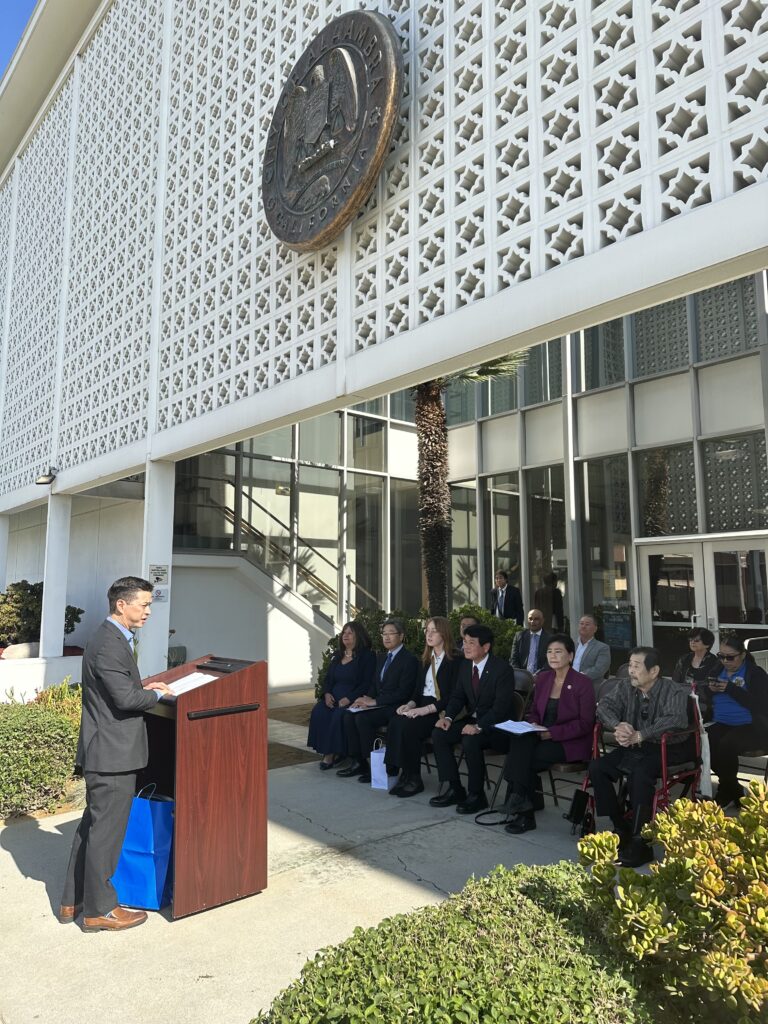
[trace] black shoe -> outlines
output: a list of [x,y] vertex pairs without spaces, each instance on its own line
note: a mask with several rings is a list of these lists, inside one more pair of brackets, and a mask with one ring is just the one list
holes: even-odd
[[531,800],[527,797],[518,793],[512,793],[507,799],[504,804],[504,810],[511,816],[518,814],[529,812],[534,810],[534,806]]
[[370,784],[372,780],[370,771],[366,767],[359,775],[357,782],[365,784]]
[[323,771],[327,771],[334,767],[335,761],[329,762],[322,760],[319,763],[319,770]]
[[365,763],[358,761],[354,761],[352,764],[345,768],[340,769],[336,771],[337,776],[344,778],[351,778],[361,774],[367,770],[367,766]]
[[510,834],[517,835],[536,829],[535,815],[531,812],[515,815],[505,826],[505,832]]
[[466,799],[466,793],[462,786],[452,785],[441,795],[435,796],[429,800],[430,806],[442,808],[457,804]]
[[469,814],[473,814],[488,808],[488,802],[484,794],[475,794],[469,793],[464,801],[458,804],[456,809],[457,813],[465,815]]
[[424,791],[424,785],[421,778],[413,778],[398,787],[397,796],[404,798],[412,797]]
[[640,867],[655,860],[653,849],[649,844],[639,837],[635,835],[629,843],[619,854],[618,860],[621,865],[627,867]]

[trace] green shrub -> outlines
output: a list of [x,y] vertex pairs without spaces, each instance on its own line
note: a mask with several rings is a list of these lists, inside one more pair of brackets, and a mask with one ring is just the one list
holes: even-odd
[[665,848],[664,862],[652,864],[650,875],[640,875],[630,869],[618,869],[615,863],[618,839],[610,832],[583,838],[579,845],[582,861],[591,865],[594,894],[605,909],[608,934],[634,959],[645,962],[687,1006],[693,1020],[755,1022],[768,1020],[768,793],[763,785],[752,782],[738,817],[730,818],[712,801],[677,800],[644,834]]
[[510,657],[515,634],[521,629],[514,620],[507,620],[499,618],[486,609],[474,604],[465,604],[452,611],[449,616],[455,635],[458,636],[460,619],[465,616],[473,616],[482,624],[490,627],[494,635],[493,653],[498,656],[508,661]]
[[[0,645],[6,646],[19,643],[30,643],[39,641],[42,611],[43,582],[30,584],[26,579],[9,585],[4,593],[0,593]],[[75,627],[80,621],[84,610],[73,606],[67,606],[65,610],[64,625],[64,636],[72,633]]]
[[78,726],[59,712],[33,702],[28,704],[0,704],[0,817],[43,809],[53,810],[72,774],[76,753]]
[[[463,1024],[501,1022],[533,1024],[630,1024],[660,1020],[660,1009],[648,988],[641,987],[611,952],[596,929],[585,890],[589,879],[575,864],[563,863],[543,868],[498,868],[487,878],[470,882],[461,893],[441,904],[384,920],[376,928],[358,929],[343,944],[320,951],[304,968],[300,976],[251,1024],[400,1024]],[[667,1006],[664,1018],[670,1024],[677,1019]]]
[[78,728],[80,724],[82,705],[82,687],[78,684],[71,684],[71,677],[67,676],[62,683],[42,690],[35,696],[35,703],[59,713]]

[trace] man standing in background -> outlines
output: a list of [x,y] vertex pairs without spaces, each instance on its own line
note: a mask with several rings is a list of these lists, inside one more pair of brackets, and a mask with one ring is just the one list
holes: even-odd
[[514,619],[518,625],[522,626],[524,614],[522,598],[520,590],[509,583],[508,574],[502,570],[497,570],[495,577],[495,586],[491,593],[491,599],[489,609],[496,617],[504,619]]

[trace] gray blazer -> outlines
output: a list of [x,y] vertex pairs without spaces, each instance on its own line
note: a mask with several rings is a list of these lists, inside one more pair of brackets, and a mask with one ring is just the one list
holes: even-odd
[[[595,684],[599,682],[604,678],[610,667],[611,653],[609,646],[593,638],[588,645],[583,655],[578,671],[590,677]],[[578,639],[576,643],[578,648]]]
[[128,641],[114,624],[106,619],[87,643],[82,661],[83,704],[76,762],[86,771],[105,773],[129,772],[145,767],[148,759],[147,737],[143,711],[157,705],[156,691],[142,689],[140,674]]

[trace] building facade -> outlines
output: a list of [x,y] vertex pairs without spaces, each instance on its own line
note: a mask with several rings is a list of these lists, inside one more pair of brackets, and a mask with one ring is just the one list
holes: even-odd
[[[352,3],[201,0],[82,2],[89,21],[75,47],[49,42],[58,13],[44,2],[0,86],[0,121],[8,127],[0,175],[0,578],[45,577],[42,655],[60,654],[60,612],[67,599],[97,616],[102,589],[117,571],[156,571],[159,601],[142,653],[145,671],[162,668],[169,629],[203,642],[206,624],[241,653],[269,655],[270,646],[303,652],[280,683],[298,684],[329,621],[364,600],[411,603],[421,589],[412,572],[414,444],[402,393],[407,386],[509,351],[528,351],[519,376],[449,397],[454,498],[453,583],[456,599],[485,595],[494,563],[517,573],[529,603],[554,571],[571,616],[598,607],[614,646],[690,622],[750,626],[765,602],[765,268],[768,264],[768,13],[748,0],[615,0],[380,3],[402,41],[407,80],[395,139],[375,191],[346,233],[319,253],[299,255],[277,242],[265,222],[259,188],[266,135],[277,98],[293,64],[320,29]],[[58,76],[42,104],[19,88],[42,59]],[[208,478],[209,534],[195,496]],[[51,465],[57,473],[49,489],[34,483]],[[291,451],[262,451],[288,433]]]

